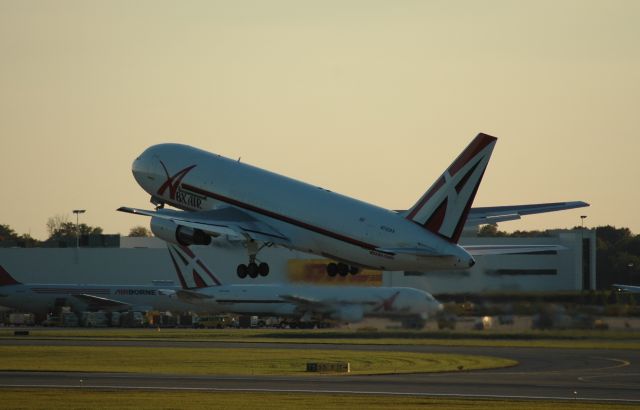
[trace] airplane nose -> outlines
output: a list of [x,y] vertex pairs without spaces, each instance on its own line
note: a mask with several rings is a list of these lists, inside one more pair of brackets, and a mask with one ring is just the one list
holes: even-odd
[[151,152],[149,148],[139,155],[132,163],[131,167],[133,176],[139,185],[145,189],[149,187],[153,188],[158,184],[162,176],[161,172],[160,163],[156,156]]
[[473,267],[476,263],[475,259],[471,258],[470,257],[468,264],[469,262],[469,268]]

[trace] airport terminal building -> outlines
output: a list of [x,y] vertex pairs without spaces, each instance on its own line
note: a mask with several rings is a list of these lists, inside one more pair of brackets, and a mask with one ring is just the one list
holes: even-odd
[[[552,232],[551,236],[518,238],[508,237],[462,237],[461,245],[560,245],[564,250],[510,255],[479,256],[474,267],[461,271],[433,272],[386,272],[366,270],[357,275],[329,277],[323,269],[327,261],[316,256],[280,248],[266,248],[259,253],[258,259],[269,261],[272,273],[265,277],[239,279],[236,275],[236,266],[247,261],[247,252],[242,243],[218,239],[208,246],[193,246],[193,250],[210,268],[222,283],[237,283],[250,284],[288,282],[330,285],[355,284],[370,286],[404,286],[422,289],[435,295],[442,294],[500,292],[576,291],[596,289],[595,230],[560,230]],[[156,238],[121,237],[87,242],[82,247],[46,248],[0,248],[0,265],[18,281],[27,283],[148,285],[155,281],[179,283],[165,243]]]

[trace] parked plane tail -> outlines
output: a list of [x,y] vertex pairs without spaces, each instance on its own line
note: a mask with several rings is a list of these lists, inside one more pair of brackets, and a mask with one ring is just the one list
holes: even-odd
[[196,254],[192,250],[185,246],[178,246],[167,243],[168,250],[182,288],[185,289],[196,289],[214,286],[219,286],[223,283],[215,276]]
[[496,142],[497,138],[480,133],[453,162],[442,175],[410,209],[405,213],[405,217],[421,225],[426,229],[441,236],[453,243],[457,243],[461,234],[469,212]]
[[0,286],[17,285],[22,283],[16,280],[0,265]]

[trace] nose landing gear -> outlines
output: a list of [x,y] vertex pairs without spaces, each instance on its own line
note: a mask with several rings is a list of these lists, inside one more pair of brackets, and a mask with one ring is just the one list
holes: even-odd
[[330,277],[334,277],[338,275],[345,277],[349,274],[354,275],[359,273],[360,269],[355,266],[351,266],[344,263],[332,263],[327,264],[326,269],[327,272]]

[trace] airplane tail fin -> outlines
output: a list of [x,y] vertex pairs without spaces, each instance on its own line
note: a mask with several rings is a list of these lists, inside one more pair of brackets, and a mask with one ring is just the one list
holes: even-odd
[[16,280],[0,265],[0,286],[17,285],[18,285],[22,283]]
[[200,258],[198,258],[192,250],[185,246],[178,246],[167,243],[168,250],[182,288],[185,289],[197,289],[215,286],[219,286],[223,283],[213,274]]
[[430,231],[456,244],[461,234],[470,209],[495,145],[497,138],[480,133],[453,162],[442,175],[426,192],[405,214],[405,218],[413,221]]

